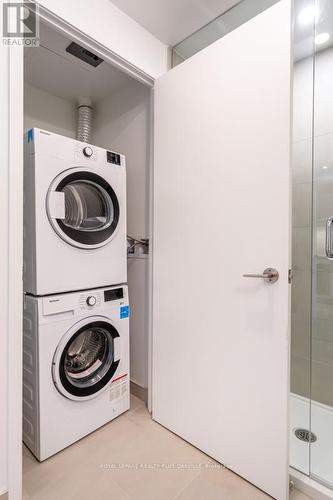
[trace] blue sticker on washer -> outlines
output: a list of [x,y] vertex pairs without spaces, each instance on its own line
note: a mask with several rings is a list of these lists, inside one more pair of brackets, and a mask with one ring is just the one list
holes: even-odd
[[121,306],[120,309],[120,319],[128,318],[129,316],[129,306]]
[[34,141],[33,140],[33,129],[30,129],[28,132],[28,142]]

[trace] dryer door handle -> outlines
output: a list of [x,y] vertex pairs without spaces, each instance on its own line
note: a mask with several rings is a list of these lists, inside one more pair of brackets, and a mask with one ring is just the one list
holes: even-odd
[[64,219],[65,217],[65,194],[64,192],[56,191],[50,191],[48,197],[48,213],[50,218],[55,219]]

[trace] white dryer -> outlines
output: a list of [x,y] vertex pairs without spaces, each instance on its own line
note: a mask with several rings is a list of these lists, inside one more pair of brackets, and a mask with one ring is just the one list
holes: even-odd
[[128,291],[126,285],[38,298],[26,295],[24,301],[23,422],[23,440],[38,460],[42,461],[85,436],[129,409],[129,318]]
[[25,136],[24,181],[24,290],[34,295],[43,295],[124,283],[127,281],[126,216],[126,176],[125,159],[123,155],[42,130],[35,128],[28,131]]

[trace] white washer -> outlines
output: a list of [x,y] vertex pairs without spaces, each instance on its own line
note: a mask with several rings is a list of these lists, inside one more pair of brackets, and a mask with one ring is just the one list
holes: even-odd
[[128,291],[126,285],[38,298],[26,295],[24,301],[23,417],[23,440],[38,460],[42,461],[85,436],[129,409],[129,318]]
[[34,295],[43,295],[124,283],[127,282],[126,213],[126,176],[125,159],[123,155],[42,130],[35,128],[28,131],[25,136],[24,215],[24,290]]

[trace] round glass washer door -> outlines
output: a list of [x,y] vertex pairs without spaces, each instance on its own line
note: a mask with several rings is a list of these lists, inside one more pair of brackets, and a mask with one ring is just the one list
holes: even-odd
[[[100,176],[93,172],[79,169],[71,169],[57,177],[51,185],[47,198],[47,211],[50,222],[60,237],[73,246],[89,249],[103,246],[111,240],[118,226],[120,213],[119,204],[116,194],[108,182]],[[59,201],[65,206],[61,217],[52,213],[51,198],[55,194],[60,196]]]
[[119,363],[118,354],[119,350],[116,344],[120,342],[119,334],[114,326],[105,319],[101,317],[91,318],[87,321],[75,326],[66,333],[59,344],[54,357],[52,365],[53,379],[58,390],[64,395],[70,399],[81,400],[90,399],[103,391],[112,378],[116,371]]

